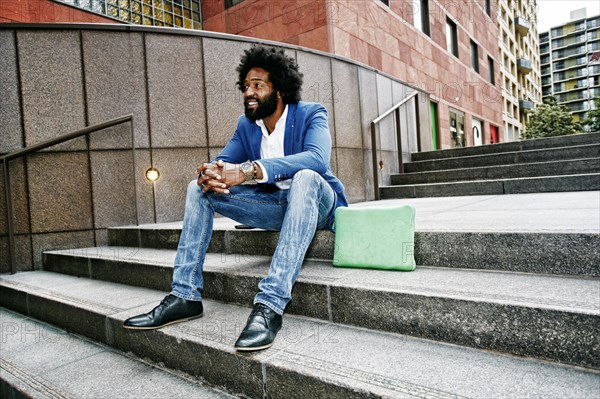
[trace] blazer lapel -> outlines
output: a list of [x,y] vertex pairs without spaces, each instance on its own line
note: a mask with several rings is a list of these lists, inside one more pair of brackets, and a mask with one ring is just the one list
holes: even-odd
[[256,160],[261,158],[260,149],[261,148],[262,134],[260,127],[256,123],[252,122],[251,127],[250,141],[251,145],[250,152],[250,160]]
[[289,155],[293,153],[294,133],[295,119],[297,107],[297,104],[288,104],[288,110],[284,140],[284,155]]

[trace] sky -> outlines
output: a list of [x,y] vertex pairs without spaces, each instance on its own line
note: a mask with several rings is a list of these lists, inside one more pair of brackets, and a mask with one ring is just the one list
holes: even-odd
[[569,22],[570,20],[570,12],[580,8],[587,8],[587,17],[592,17],[600,14],[600,0],[537,0],[537,11],[536,13],[538,21],[537,27],[538,33],[547,32],[550,28]]

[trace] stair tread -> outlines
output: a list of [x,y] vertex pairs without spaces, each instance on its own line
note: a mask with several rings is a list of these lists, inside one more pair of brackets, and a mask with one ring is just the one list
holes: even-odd
[[[419,171],[409,172],[405,172],[404,175],[431,175],[447,173],[460,173],[468,171],[475,172],[492,169],[510,171],[516,169],[534,169],[543,166],[547,166],[552,167],[566,165],[576,162],[580,164],[583,162],[590,163],[595,162],[599,168],[600,166],[600,158],[583,158],[579,159],[574,159],[538,162],[520,163],[514,163],[502,165],[472,166],[452,168]],[[402,174],[397,174],[395,173],[390,176],[402,176]],[[546,175],[549,176],[564,176],[562,175]],[[589,172],[580,174],[590,174]]]
[[570,147],[574,146],[600,143],[600,134],[595,133],[589,134],[580,134],[569,136],[552,137],[509,142],[494,144],[486,144],[481,146],[465,147],[441,150],[437,150],[422,152],[413,154],[424,160],[433,159],[445,159],[463,155],[456,154],[471,154],[475,155],[492,154],[500,154],[508,152],[533,150],[550,149],[561,147]]
[[[589,370],[414,338],[392,333],[387,333],[340,325],[304,317],[284,315],[284,325],[272,349],[248,356],[233,352],[233,343],[244,324],[249,312],[248,308],[205,300],[205,314],[203,318],[145,333],[125,331],[117,327],[126,318],[153,308],[165,294],[157,291],[39,271],[2,277],[2,285],[7,286],[30,278],[27,284],[18,288],[30,296],[45,296],[54,301],[75,303],[80,302],[92,311],[107,316],[111,328],[107,328],[117,342],[167,359],[176,357],[184,350],[200,348],[219,359],[229,360],[226,365],[214,364],[213,369],[222,367],[229,378],[251,392],[255,384],[257,392],[262,393],[264,382],[265,393],[278,392],[280,396],[326,396],[326,391],[314,391],[314,384],[329,384],[344,388],[358,394],[368,393],[387,396],[484,397],[550,396],[555,397],[591,397],[597,393],[598,373]],[[189,362],[211,362],[199,354],[190,357]],[[284,383],[299,376],[304,383],[289,385]],[[197,368],[208,373],[217,372],[207,368]]]
[[[297,281],[301,282],[357,290],[368,290],[384,294],[389,292],[501,304],[517,306],[523,306],[600,315],[600,305],[597,300],[600,295],[600,279],[589,278],[469,269],[455,269],[421,266],[409,273],[378,270],[354,269],[333,267],[330,261],[305,260]],[[176,250],[123,247],[94,247],[71,250],[47,251],[51,254],[100,259],[153,266],[172,268]],[[267,274],[271,257],[267,256],[230,255],[208,253],[204,267],[206,273],[216,272],[260,278]],[[11,281],[37,281],[37,276],[23,274]]]
[[509,181],[524,181],[531,180],[546,179],[567,178],[577,176],[600,176],[600,173],[582,173],[584,174],[560,175],[536,176],[530,177],[504,178],[485,179],[467,180],[458,181],[440,182],[428,183],[397,185],[380,186],[381,189],[392,187],[400,187],[421,186],[438,185],[461,184],[481,183]]
[[[483,160],[492,160],[495,158],[508,158],[512,157],[522,161],[508,165],[504,164],[492,164],[483,167],[505,166],[522,165],[528,165],[534,163],[539,163],[562,162],[578,160],[598,160],[598,157],[582,156],[565,159],[564,155],[561,159],[542,161],[526,161],[527,157],[536,154],[543,154],[560,153],[566,150],[578,150],[595,149],[600,148],[600,144],[584,144],[586,145],[569,146],[538,149],[520,150],[497,153],[460,156],[448,158],[420,160],[408,162],[406,165],[414,165],[418,167],[418,165],[442,165],[448,163],[456,163]],[[447,170],[453,170],[457,168],[444,169]]]
[[2,355],[0,362],[1,378],[27,397],[40,398],[71,398],[86,397],[139,398],[149,394],[153,397],[186,398],[192,397],[213,398],[234,398],[234,396],[215,389],[174,371],[164,369],[83,337],[4,309],[0,308],[0,317],[3,326]]
[[380,195],[382,199],[405,198],[436,197],[466,196],[497,195],[573,192],[596,191],[600,189],[600,173],[582,174],[520,178],[512,178],[491,180],[461,181],[454,182],[387,186],[380,189]]
[[[392,207],[410,204],[416,208],[415,231],[421,232],[516,233],[600,233],[600,191],[582,191],[575,192],[539,193],[417,198],[393,199],[350,204],[350,207],[362,208],[375,207]],[[182,221],[174,222],[109,228],[113,230],[182,230]],[[229,218],[214,218],[214,230],[235,231],[239,234],[251,234],[259,230],[237,230],[233,227],[238,224]],[[458,182],[453,183],[439,183],[440,184],[457,184]]]

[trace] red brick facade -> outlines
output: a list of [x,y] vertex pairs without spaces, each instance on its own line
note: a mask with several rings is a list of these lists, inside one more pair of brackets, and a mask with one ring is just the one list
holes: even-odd
[[101,23],[119,23],[119,22],[108,18],[73,7],[49,0],[0,0],[0,22],[13,22],[36,23],[59,22]]
[[[484,133],[484,143],[491,143],[490,125],[497,126],[500,138],[502,127],[502,98],[500,88],[498,30],[495,19],[486,14],[483,0],[429,0],[429,15],[430,37],[413,27],[414,5],[413,0],[391,0],[389,7],[377,0],[307,0],[285,1],[246,0],[225,10],[225,0],[206,0],[202,2],[203,29],[280,41],[326,51],[362,62],[391,75],[409,84],[429,92],[438,105],[441,148],[452,147],[450,132],[450,108],[464,114],[464,132],[471,132],[472,118],[482,120]],[[456,24],[458,33],[458,59],[446,49],[446,20],[447,16]],[[471,39],[478,45],[479,74],[471,68]],[[495,85],[488,83],[488,56],[494,60]],[[473,145],[473,135],[465,133],[466,145]],[[495,0],[490,15],[495,15]]]

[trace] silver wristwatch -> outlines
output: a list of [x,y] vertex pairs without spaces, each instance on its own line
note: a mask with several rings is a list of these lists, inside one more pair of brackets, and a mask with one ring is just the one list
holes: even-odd
[[248,181],[252,180],[255,178],[254,173],[255,175],[255,170],[253,164],[248,161],[241,163],[239,168],[245,176],[247,182]]

